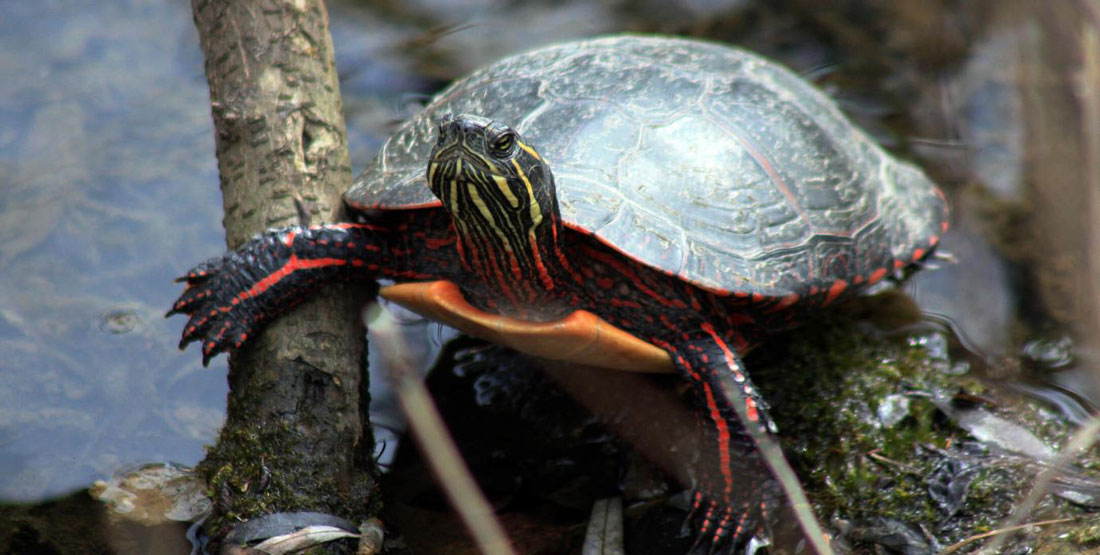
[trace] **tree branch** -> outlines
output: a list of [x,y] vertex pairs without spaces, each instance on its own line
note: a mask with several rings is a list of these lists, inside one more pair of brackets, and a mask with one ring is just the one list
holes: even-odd
[[[377,509],[372,433],[366,417],[365,349],[358,309],[363,296],[346,287],[331,287],[275,321],[230,360],[230,392],[225,427],[200,468],[214,496],[215,513],[207,524],[215,538],[224,537],[234,522],[263,514],[284,511],[320,511],[358,522]],[[233,249],[264,228],[331,221],[340,217],[340,196],[351,184],[345,129],[327,17],[322,0],[193,0],[193,12],[205,58],[215,129],[228,246]]]

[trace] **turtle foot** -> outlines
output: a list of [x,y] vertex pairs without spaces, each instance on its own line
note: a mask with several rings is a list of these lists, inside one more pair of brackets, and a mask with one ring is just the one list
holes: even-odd
[[216,354],[239,349],[266,323],[287,309],[297,304],[326,283],[358,279],[374,281],[381,270],[383,248],[379,238],[386,230],[371,224],[338,223],[306,228],[294,227],[269,231],[259,235],[238,249],[200,264],[177,280],[186,283],[186,288],[167,315],[188,314],[190,319],[185,326],[180,344],[181,349],[196,341],[201,341],[204,365]]
[[699,491],[694,494],[690,511],[684,525],[684,534],[694,534],[695,540],[688,555],[726,555],[744,551],[738,551],[752,541],[766,541],[771,528],[769,520],[772,516],[772,498],[769,493],[774,489],[771,484],[763,484],[752,492],[744,492],[743,498],[733,502],[712,501]]
[[189,344],[196,341],[201,342],[204,366],[217,354],[238,348],[247,341],[257,323],[263,319],[262,313],[257,313],[255,305],[246,294],[252,289],[247,282],[253,273],[247,261],[234,252],[202,263],[177,280],[186,283],[186,288],[166,315],[184,314],[190,317],[184,328],[179,346],[182,350]]
[[302,276],[287,267],[287,263],[295,258],[296,253],[287,238],[304,231],[292,228],[263,234],[236,250],[203,262],[177,280],[186,284],[186,288],[166,315],[184,314],[190,317],[184,329],[180,343],[181,350],[194,341],[201,342],[204,366],[217,354],[237,349],[246,343],[261,325],[299,300],[308,288],[304,286]]

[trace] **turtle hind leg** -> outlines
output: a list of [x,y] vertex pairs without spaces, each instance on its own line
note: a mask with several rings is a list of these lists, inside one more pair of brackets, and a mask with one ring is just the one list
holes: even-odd
[[688,523],[697,536],[691,553],[728,553],[759,536],[767,539],[781,496],[780,489],[758,447],[756,435],[765,435],[771,426],[764,404],[744,372],[739,359],[719,338],[706,335],[691,341],[666,346],[680,374],[690,383],[698,422],[701,429],[702,449],[695,475],[694,493]]

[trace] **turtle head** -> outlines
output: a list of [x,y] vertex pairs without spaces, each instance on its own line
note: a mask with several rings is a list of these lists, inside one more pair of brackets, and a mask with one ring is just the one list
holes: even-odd
[[[555,289],[555,273],[549,265],[562,258],[557,240],[561,226],[553,176],[545,161],[514,129],[502,123],[472,115],[447,115],[439,122],[437,142],[431,152],[427,172],[430,188],[451,215],[459,242],[460,255],[466,267],[491,282],[523,284],[517,287],[538,287],[545,293]],[[514,292],[500,290],[500,294],[509,295]],[[530,299],[541,295],[523,295]]]
[[556,219],[558,212],[556,195],[551,171],[538,153],[514,130],[505,124],[477,116],[448,114],[439,122],[437,143],[431,152],[427,173],[430,188],[460,225],[509,237],[505,244],[528,241],[528,233],[540,227],[548,219]]

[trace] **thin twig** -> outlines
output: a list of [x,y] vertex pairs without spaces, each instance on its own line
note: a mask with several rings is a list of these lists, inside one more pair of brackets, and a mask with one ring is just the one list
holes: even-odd
[[514,550],[500,523],[496,518],[490,504],[478,487],[458,450],[425,386],[409,361],[409,349],[403,340],[392,315],[375,302],[368,309],[364,319],[376,337],[379,350],[387,360],[391,370],[391,378],[401,406],[409,422],[410,430],[445,494],[473,537],[481,553],[488,555],[514,555]]
[[993,530],[967,538],[952,545],[939,552],[939,555],[947,555],[955,552],[969,544],[985,538],[1005,534],[1027,528],[1067,522],[1074,520],[1071,518],[1060,518],[1017,525]]
[[908,474],[920,476],[921,474],[918,470],[911,466],[896,460],[891,459],[880,454],[878,448],[867,453],[867,457],[871,459],[896,468]]

